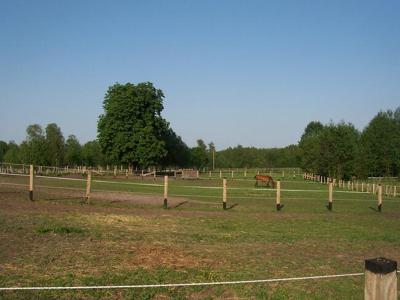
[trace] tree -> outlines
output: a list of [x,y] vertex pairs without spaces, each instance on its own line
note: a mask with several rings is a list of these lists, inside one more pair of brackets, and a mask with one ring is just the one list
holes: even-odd
[[99,118],[98,125],[98,138],[102,151],[115,163],[119,163],[130,164],[136,166],[145,167],[159,163],[162,158],[166,156],[165,142],[162,135],[168,126],[167,122],[160,116],[163,109],[163,100],[164,96],[162,91],[154,87],[151,82],[135,84],[129,83],[123,85],[118,83],[110,87],[105,96],[103,104],[104,112]]
[[310,172],[318,173],[322,173],[319,168],[319,164],[316,160],[320,153],[319,142],[319,137],[324,127],[320,122],[316,121],[312,121],[307,125],[301,138],[299,144],[301,163],[302,168]]
[[65,149],[65,143],[63,135],[60,128],[55,123],[47,124],[46,131],[46,139],[47,157],[48,161],[51,166],[58,166],[63,165],[64,161]]
[[37,124],[33,124],[28,126],[26,132],[27,132],[27,136],[25,141],[21,143],[20,148],[20,157],[23,162],[29,164],[43,165],[47,165],[49,162],[47,154],[46,140],[41,126]]
[[164,166],[175,166],[184,167],[190,165],[190,150],[186,144],[183,141],[180,136],[179,136],[170,128],[165,128],[165,132],[163,134],[163,139],[165,143],[165,147],[167,151],[167,155],[162,159],[161,164]]
[[200,140],[197,140],[197,147],[195,147],[191,149],[191,155],[192,165],[199,169],[203,168],[207,166],[209,161],[209,156],[206,145],[202,139],[198,139]]
[[11,163],[21,163],[20,153],[18,145],[14,142],[11,141],[7,146],[7,152],[5,153],[3,158],[4,162]]
[[6,142],[2,141],[0,141],[0,161],[1,163],[4,159],[4,156],[6,153],[8,149],[8,144]]
[[390,110],[386,112],[379,112],[370,122],[361,135],[361,154],[368,170],[369,175],[376,176],[395,176],[399,173],[400,165],[400,107],[394,112]]
[[84,165],[88,166],[92,166],[105,165],[106,163],[105,157],[102,153],[100,145],[98,141],[94,140],[95,141],[90,141],[86,143],[82,146],[81,153],[82,161]]
[[75,135],[69,135],[66,141],[65,148],[65,163],[70,166],[77,165],[82,163],[81,148],[82,148],[78,140]]

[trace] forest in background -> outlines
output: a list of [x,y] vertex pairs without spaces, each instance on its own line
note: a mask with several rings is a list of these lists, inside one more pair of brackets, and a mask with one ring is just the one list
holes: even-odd
[[44,129],[38,124],[28,125],[26,132],[26,139],[21,143],[0,141],[0,162],[19,163],[52,166],[69,166],[84,165],[88,166],[127,165],[132,167],[145,168],[150,166],[206,169],[221,168],[259,168],[300,167],[306,171],[326,176],[347,179],[354,176],[360,178],[371,176],[398,176],[400,169],[400,109],[379,112],[361,132],[353,124],[344,122],[324,124],[318,121],[312,121],[306,127],[298,143],[281,148],[261,148],[237,146],[217,151],[213,141],[207,144],[200,138],[195,147],[188,147],[181,137],[175,133],[166,120],[161,117],[163,106],[163,93],[150,83],[140,83],[136,85],[128,83],[124,85],[116,84],[108,89],[103,103],[104,113],[99,116],[97,139],[81,144],[74,134],[65,138],[60,127],[54,123],[48,124]]

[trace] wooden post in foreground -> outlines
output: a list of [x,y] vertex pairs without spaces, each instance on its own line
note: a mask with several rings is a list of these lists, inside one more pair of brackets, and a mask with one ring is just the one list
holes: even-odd
[[396,197],[397,193],[396,188],[397,190],[396,184],[393,188],[393,197]]
[[166,176],[168,175],[164,176],[164,201],[163,208],[166,209],[168,208],[168,176]]
[[29,180],[29,198],[32,202],[33,201],[33,197],[34,183],[34,169],[33,165],[30,165]]
[[380,183],[378,186],[378,211],[381,212],[382,204],[382,187]]
[[227,181],[225,177],[223,180],[223,207],[224,211],[226,209],[227,195]]
[[277,192],[276,193],[276,207],[277,211],[280,211],[283,206],[281,204],[281,187],[280,182],[281,184],[280,180],[277,180],[276,185]]
[[333,199],[333,186],[332,182],[329,182],[328,189],[329,189],[328,196],[328,210],[332,211]]
[[365,300],[397,300],[397,262],[392,260],[381,257],[365,260],[365,274],[364,297]]
[[89,170],[87,174],[87,178],[86,193],[86,200],[87,204],[90,204],[90,200],[91,184],[91,171]]

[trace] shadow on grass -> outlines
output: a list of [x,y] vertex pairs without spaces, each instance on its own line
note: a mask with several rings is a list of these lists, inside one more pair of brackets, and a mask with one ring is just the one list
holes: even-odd
[[187,203],[188,203],[188,201],[185,201],[181,202],[176,205],[170,208],[176,208],[181,206]]
[[237,204],[234,204],[226,208],[226,210],[228,210],[232,209],[240,204],[235,203]]

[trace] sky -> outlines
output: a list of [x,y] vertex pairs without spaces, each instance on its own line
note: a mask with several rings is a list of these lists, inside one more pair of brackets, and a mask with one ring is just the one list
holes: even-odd
[[200,138],[207,143],[213,141],[218,150],[237,145],[261,147],[279,147],[297,143],[305,127],[310,121],[318,120],[324,123],[344,121],[353,123],[361,131],[379,110],[396,109],[400,104],[400,1],[250,1],[188,1],[0,1],[0,140],[21,142],[26,136],[26,126],[37,123],[44,127],[49,123],[58,123],[65,137],[74,133],[82,143],[97,138],[97,118],[103,112],[102,103],[108,87],[116,82],[127,83],[151,82],[165,93],[163,116],[190,147]]

